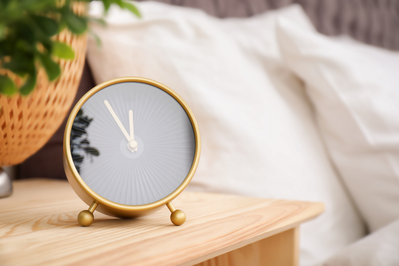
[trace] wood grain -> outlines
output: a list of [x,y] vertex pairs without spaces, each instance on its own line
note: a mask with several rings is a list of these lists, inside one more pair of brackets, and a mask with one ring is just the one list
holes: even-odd
[[238,249],[229,252],[195,265],[196,266],[231,266],[254,265],[291,266],[298,266],[299,236],[299,226],[286,231],[258,241]]
[[0,265],[191,265],[202,262],[296,227],[306,221],[314,218],[323,212],[323,204],[319,203],[253,198],[231,195],[184,192],[173,202],[176,208],[184,210],[187,216],[187,222],[179,227],[173,226],[169,219],[170,212],[165,208],[149,216],[128,220],[117,219],[95,212],[95,220],[90,227],[80,227],[76,220],[78,213],[87,207],[75,194],[66,181],[34,180],[32,181],[14,182],[14,193],[11,197],[0,200]]

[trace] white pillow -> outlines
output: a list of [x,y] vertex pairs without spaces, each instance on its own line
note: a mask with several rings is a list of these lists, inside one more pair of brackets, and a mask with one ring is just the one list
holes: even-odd
[[316,109],[318,122],[323,136],[326,141],[330,154],[361,213],[365,219],[372,232],[399,218],[399,53],[392,52],[357,43],[349,43],[330,39],[312,31],[304,29],[287,20],[281,20],[278,29],[278,36],[283,55],[289,67],[305,81],[308,93]]
[[[198,170],[189,187],[193,190],[232,193],[256,197],[281,198],[325,202],[326,212],[317,219],[302,226],[301,251],[301,265],[312,265],[323,260],[363,235],[362,224],[340,183],[327,157],[313,118],[313,114],[305,95],[301,82],[283,66],[275,37],[275,25],[278,17],[284,17],[293,21],[305,29],[313,28],[301,9],[297,6],[248,19],[230,19],[222,20],[211,17],[198,10],[169,6],[157,3],[146,2],[138,4],[144,15],[144,20],[137,20],[116,9],[111,10],[107,28],[92,27],[102,40],[102,48],[97,47],[94,40],[89,41],[88,58],[96,83],[122,76],[141,76],[153,79],[165,84],[177,92],[188,104],[196,116],[201,133],[202,153]],[[98,14],[94,6],[91,13]]]
[[399,265],[399,220],[398,220],[362,239],[335,255],[326,262],[323,266],[359,266],[357,265],[366,266],[395,266]]

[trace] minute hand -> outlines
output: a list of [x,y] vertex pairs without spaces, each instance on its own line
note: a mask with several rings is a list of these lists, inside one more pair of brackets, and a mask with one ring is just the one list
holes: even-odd
[[119,119],[107,100],[104,100],[104,102],[109,111],[119,127],[129,142],[132,140],[132,139],[127,132]]

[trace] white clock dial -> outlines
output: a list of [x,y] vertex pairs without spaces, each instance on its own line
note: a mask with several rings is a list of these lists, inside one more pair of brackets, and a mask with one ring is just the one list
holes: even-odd
[[191,122],[184,109],[173,97],[163,90],[149,84],[137,82],[124,82],[109,86],[97,92],[86,101],[75,119],[71,132],[71,151],[74,164],[84,182],[95,192],[101,196],[116,203],[131,205],[142,205],[157,201],[171,194],[184,180],[192,167],[195,150],[195,136]]

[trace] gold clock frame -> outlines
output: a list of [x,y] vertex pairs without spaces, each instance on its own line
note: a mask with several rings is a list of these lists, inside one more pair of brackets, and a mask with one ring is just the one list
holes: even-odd
[[[64,169],[69,182],[76,193],[84,202],[90,206],[88,210],[81,211],[78,217],[78,222],[83,226],[89,226],[94,220],[93,212],[96,210],[108,215],[124,218],[130,218],[142,216],[151,213],[165,204],[171,212],[171,220],[173,224],[180,225],[184,223],[186,219],[184,212],[175,208],[171,202],[184,190],[191,180],[197,168],[199,162],[201,147],[200,134],[198,125],[192,112],[188,106],[178,94],[168,87],[160,83],[150,79],[138,77],[123,77],[110,80],[102,83],[96,86],[84,95],[77,103],[70,114],[65,128],[63,146],[63,157]],[[183,107],[191,122],[194,131],[195,141],[195,150],[193,162],[190,170],[186,177],[179,187],[166,197],[152,203],[141,205],[130,205],[120,204],[109,200],[99,195],[90,188],[82,179],[76,169],[72,159],[70,145],[70,136],[73,122],[78,112],[86,101],[97,92],[109,86],[125,82],[137,82],[151,85],[163,90],[170,95]]]

